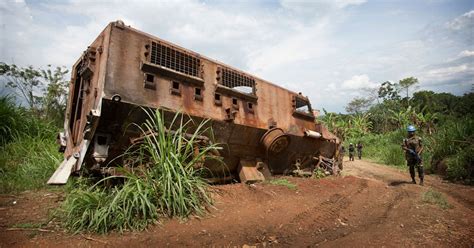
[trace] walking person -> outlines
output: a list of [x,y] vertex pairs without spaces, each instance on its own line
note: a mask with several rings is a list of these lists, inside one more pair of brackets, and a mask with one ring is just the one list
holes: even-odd
[[354,156],[355,148],[352,142],[351,144],[350,142],[349,146],[348,151],[349,149],[349,159],[350,161],[354,161]]
[[424,175],[424,171],[421,156],[423,149],[421,138],[415,134],[416,128],[412,125],[407,126],[408,137],[403,140],[402,148],[405,152],[405,156],[407,161],[407,166],[409,167],[410,175],[412,179],[412,183],[416,185],[415,174],[415,167],[417,170],[420,181],[420,185],[423,185]]
[[357,149],[358,156],[359,160],[361,160],[362,152],[363,145],[362,145],[360,141],[359,141],[356,147]]

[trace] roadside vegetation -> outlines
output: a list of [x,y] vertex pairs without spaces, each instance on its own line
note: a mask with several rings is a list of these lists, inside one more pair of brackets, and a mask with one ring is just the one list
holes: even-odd
[[0,62],[0,77],[3,89],[0,98],[0,193],[15,192],[44,187],[47,180],[51,175],[61,160],[62,155],[57,150],[55,138],[63,119],[65,104],[65,95],[67,84],[63,77],[69,72],[61,67],[42,69],[37,69],[32,67],[22,68]]
[[[182,114],[176,114],[172,122],[167,126],[162,114],[158,111],[147,111],[148,119],[142,126],[138,126],[144,137],[143,142],[137,145],[133,145],[124,155],[133,164],[127,164],[128,170],[122,169],[123,176],[109,176],[92,185],[88,180],[81,180],[68,195],[62,208],[66,227],[73,232],[79,232],[84,231],[100,233],[105,233],[115,230],[119,231],[132,230],[143,230],[150,224],[156,223],[160,217],[176,217],[185,218],[191,215],[203,215],[212,202],[209,186],[202,176],[205,172],[202,163],[210,159],[219,159],[212,155],[214,151],[220,149],[217,144],[198,139],[204,135],[212,138],[211,130],[206,126],[207,120],[197,124],[191,120],[185,121]],[[174,132],[167,131],[171,126],[177,127]],[[117,183],[118,177],[124,183]],[[192,132],[189,130],[195,127]]]
[[[212,202],[209,186],[202,176],[204,161],[211,159],[221,162],[218,157],[212,155],[220,148],[209,140],[202,140],[202,136],[213,137],[207,121],[195,123],[181,114],[177,114],[172,122],[166,125],[160,111],[145,111],[149,115],[145,124],[131,126],[142,131],[144,138],[142,142],[131,147],[123,156],[128,162],[120,172],[122,176],[112,176],[96,181],[86,178],[76,178],[70,181],[66,188],[66,199],[57,214],[67,229],[76,232],[86,231],[100,233],[129,230],[141,230],[158,221],[160,217],[174,217],[185,218],[191,215],[203,215]],[[43,69],[30,67],[22,68],[0,62],[0,83],[5,86],[0,101],[0,193],[8,193],[45,187],[47,179],[52,175],[62,159],[55,138],[63,123],[68,82],[64,79],[68,71],[60,67]],[[169,132],[172,125],[174,132]]]
[[348,114],[341,114],[331,113],[324,110],[324,114],[319,120],[327,125],[330,130],[343,140],[346,152],[350,142],[355,145],[360,141],[363,145],[363,157],[368,157],[382,163],[395,166],[405,167],[405,157],[401,147],[402,142],[406,135],[406,127],[410,124],[416,125],[417,133],[422,139],[424,147],[423,162],[426,172],[437,173],[448,179],[459,181],[470,184],[474,183],[474,93],[470,92],[462,96],[457,96],[447,93],[437,93],[430,91],[420,91],[409,93],[419,83],[415,77],[401,79],[398,83],[385,82],[375,89],[365,89],[360,97],[353,99],[346,108]]

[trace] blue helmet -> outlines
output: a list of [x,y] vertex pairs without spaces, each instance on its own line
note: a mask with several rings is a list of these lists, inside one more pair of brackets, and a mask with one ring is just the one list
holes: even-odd
[[410,132],[415,132],[416,130],[416,129],[413,125],[409,125],[407,128],[407,131]]

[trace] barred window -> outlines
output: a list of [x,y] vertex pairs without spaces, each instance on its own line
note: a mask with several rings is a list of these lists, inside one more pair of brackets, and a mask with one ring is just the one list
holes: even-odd
[[156,42],[152,42],[151,51],[150,62],[188,75],[201,78],[200,71],[200,59],[196,57],[177,50],[173,48]]
[[218,83],[229,88],[245,93],[255,95],[255,80],[252,78],[241,73],[225,68],[218,68],[217,72],[218,76]]
[[312,114],[312,112],[309,101],[306,100],[302,98],[296,96],[294,100],[295,100],[295,111],[302,113],[309,114],[313,115]]

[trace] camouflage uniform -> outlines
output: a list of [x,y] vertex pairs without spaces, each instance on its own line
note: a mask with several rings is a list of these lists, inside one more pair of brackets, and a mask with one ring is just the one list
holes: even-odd
[[357,147],[358,158],[361,159],[362,153],[362,151],[363,145],[359,142],[356,147]]
[[[402,149],[403,147],[405,151],[405,155],[407,162],[407,166],[409,166],[409,169],[411,177],[414,183],[416,182],[415,179],[415,167],[417,168],[419,177],[420,179],[420,183],[423,184],[424,175],[424,171],[422,162],[421,157],[422,143],[421,138],[415,135],[412,136],[403,140]],[[407,150],[410,149],[419,154],[419,157],[417,158],[418,157]]]
[[351,144],[350,144],[348,149],[349,151],[349,159],[350,161],[354,161],[354,150],[355,150],[353,145]]

